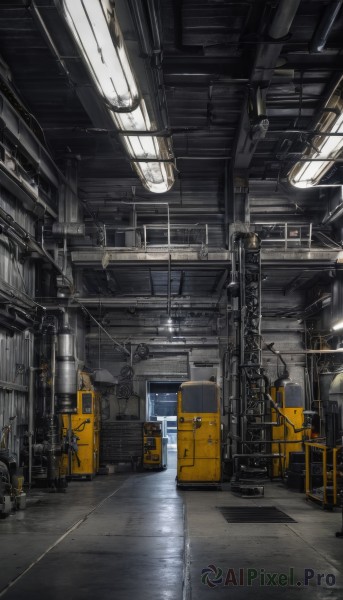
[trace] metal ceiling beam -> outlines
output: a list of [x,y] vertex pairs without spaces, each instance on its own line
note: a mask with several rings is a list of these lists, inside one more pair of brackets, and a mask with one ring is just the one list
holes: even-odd
[[[161,296],[157,296],[151,297],[135,295],[136,296],[118,297],[83,297],[79,299],[81,304],[89,308],[98,308],[100,304],[102,308],[131,308],[149,310],[161,310],[165,311],[166,307],[165,297]],[[209,297],[202,297],[198,295],[195,299],[188,296],[172,296],[171,301],[171,309],[185,309],[185,310],[197,308],[198,309],[216,309],[218,305],[218,298]],[[73,300],[70,299],[71,306],[73,306]],[[49,306],[46,304],[47,310],[49,310]]]
[[121,264],[125,265],[130,264],[142,265],[146,264],[147,266],[164,264],[168,267],[169,257],[170,254],[173,266],[185,265],[190,266],[192,265],[199,266],[203,269],[207,269],[215,268],[217,265],[222,266],[228,259],[228,253],[222,250],[216,251],[209,250],[207,258],[203,259],[199,258],[199,251],[186,248],[185,250],[175,250],[171,249],[170,253],[166,250],[161,250],[145,252],[141,250],[134,251],[119,249],[121,250],[106,250],[99,248],[94,248],[87,250],[75,250],[71,252],[72,263],[85,266],[87,265],[98,264],[102,266],[105,261],[108,266],[112,263],[117,265]]
[[[165,250],[161,250],[146,252],[142,250],[133,251],[117,250],[105,250],[101,248],[94,248],[86,250],[75,250],[71,252],[71,258],[74,266],[97,266],[102,269],[105,255],[107,266],[126,266],[141,266],[145,264],[147,268],[163,266],[167,269],[170,255],[172,268],[198,268],[202,270],[209,270],[217,268],[227,268],[230,263],[230,252],[222,250],[209,250],[206,260],[199,258],[198,252],[186,249],[184,251],[171,249],[170,253]],[[294,267],[301,268],[305,265],[309,267],[327,267],[335,263],[338,257],[338,251],[320,249],[320,250],[313,249],[309,251],[303,248],[281,251],[283,250],[275,249],[262,249],[261,258],[264,265],[274,265],[279,269]]]

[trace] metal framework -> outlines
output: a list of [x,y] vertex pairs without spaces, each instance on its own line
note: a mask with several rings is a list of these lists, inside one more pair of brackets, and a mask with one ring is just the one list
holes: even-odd
[[267,413],[265,399],[265,379],[262,367],[261,308],[261,259],[260,240],[256,234],[248,233],[242,233],[237,235],[232,252],[232,280],[229,287],[233,293],[232,304],[232,317],[231,321],[234,343],[231,354],[230,368],[232,405],[230,419],[230,436],[232,440],[232,456],[234,469],[237,476],[240,471],[240,465],[244,463],[248,467],[265,467],[270,457],[268,446],[268,430]]

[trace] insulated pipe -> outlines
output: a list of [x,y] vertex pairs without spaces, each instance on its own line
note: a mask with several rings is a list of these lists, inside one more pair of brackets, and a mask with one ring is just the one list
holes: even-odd
[[154,49],[153,50],[155,54],[161,54],[161,43],[157,13],[156,11],[155,0],[148,0],[148,7],[151,25]]
[[57,335],[55,329],[52,336],[51,357],[51,397],[50,416],[53,416],[55,413],[55,395],[56,373],[56,353]]
[[342,5],[343,0],[333,0],[326,8],[322,19],[319,24],[318,28],[315,32],[310,44],[310,52],[314,53],[318,53],[323,51],[327,42],[330,33],[334,24],[335,20]]
[[299,428],[296,428],[293,422],[284,414],[282,412],[279,407],[274,401],[271,396],[267,393],[266,395],[265,393],[265,398],[270,402],[273,408],[278,414],[279,416],[283,418],[286,423],[291,426],[294,432],[295,433],[299,433],[309,428],[307,426]]
[[269,28],[268,33],[269,36],[274,39],[280,39],[284,37],[288,34],[293,21],[299,6],[301,0],[280,0],[273,20]]
[[322,224],[325,225],[332,224],[342,217],[343,213],[343,200],[337,207],[322,220]]
[[224,169],[224,211],[225,234],[225,245],[228,250],[229,248],[229,174],[228,169],[229,171],[229,164],[227,160]]
[[32,480],[32,445],[34,422],[34,403],[35,381],[35,373],[38,369],[34,367],[29,367],[29,379],[28,412],[28,446],[29,456],[28,473],[28,477],[29,489],[31,488]]
[[168,262],[168,273],[167,292],[167,311],[168,317],[170,317],[171,309],[171,256],[169,253]]
[[56,57],[57,61],[67,78],[71,75],[70,74],[67,66],[60,54],[50,34],[34,1],[32,0],[26,0],[26,4],[25,8],[29,10],[33,19],[41,30],[43,34],[45,41],[53,55]]
[[143,56],[151,56],[151,47],[150,42],[147,34],[145,21],[144,8],[141,1],[134,0],[130,0],[130,4],[132,13],[133,13],[137,28]]

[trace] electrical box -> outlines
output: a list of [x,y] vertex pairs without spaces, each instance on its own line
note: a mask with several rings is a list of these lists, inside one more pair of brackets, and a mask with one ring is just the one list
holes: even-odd
[[77,412],[74,414],[62,414],[62,437],[64,441],[64,448],[65,452],[62,456],[62,469],[68,478],[83,478],[92,479],[99,469],[99,447],[100,425],[100,396],[93,391],[78,391],[77,396]]
[[152,421],[143,423],[143,468],[148,469],[159,469],[167,467],[167,446],[168,438],[166,432],[166,421]]
[[222,477],[222,468],[221,413],[220,392],[219,387],[216,383],[208,381],[183,382],[178,393],[177,408],[177,486],[201,485],[220,486]]

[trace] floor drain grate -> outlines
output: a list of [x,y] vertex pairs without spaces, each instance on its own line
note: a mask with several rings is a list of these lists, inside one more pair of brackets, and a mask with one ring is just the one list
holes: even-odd
[[228,523],[296,523],[296,521],[285,513],[275,507],[266,507],[251,506],[247,507],[217,507]]

